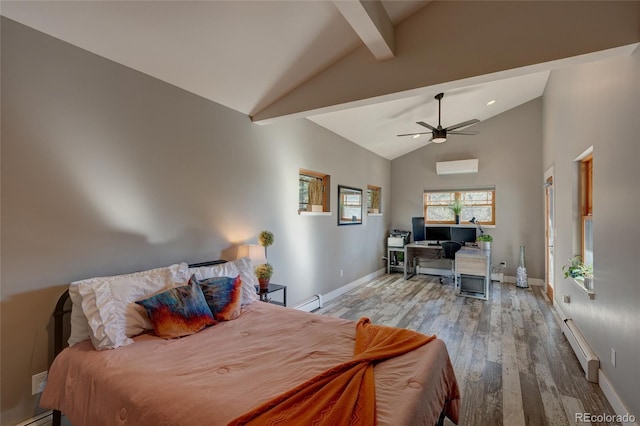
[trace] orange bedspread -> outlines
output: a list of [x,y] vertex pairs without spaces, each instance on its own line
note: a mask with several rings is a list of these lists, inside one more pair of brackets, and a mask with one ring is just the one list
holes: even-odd
[[311,425],[376,425],[375,383],[374,376],[374,363],[407,353],[433,340],[436,336],[427,336],[408,330],[371,324],[369,319],[361,318],[356,325],[356,338],[354,354],[352,359],[328,370],[231,422],[228,426],[251,425],[300,424]]
[[[199,425],[222,426],[333,368],[352,361],[356,339],[356,322],[298,311],[260,302],[256,302],[246,307],[238,319],[220,324],[183,339],[165,340],[149,335],[137,336],[133,344],[113,350],[96,352],[88,341],[66,349],[57,357],[50,369],[47,385],[40,401],[42,407],[60,409],[75,426],[89,425],[94,426]],[[375,386],[375,408],[378,425],[398,426],[434,425],[444,405],[448,417],[457,422],[458,410],[458,387],[444,342],[436,338],[427,344],[399,356],[373,363]],[[367,357],[376,354],[366,350],[358,350]]]

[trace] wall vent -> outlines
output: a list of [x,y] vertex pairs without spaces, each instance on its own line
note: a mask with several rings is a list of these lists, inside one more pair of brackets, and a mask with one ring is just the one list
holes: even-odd
[[467,160],[463,160],[440,162],[436,162],[436,171],[438,175],[460,174],[467,173],[477,173],[479,168],[479,159],[469,159]]

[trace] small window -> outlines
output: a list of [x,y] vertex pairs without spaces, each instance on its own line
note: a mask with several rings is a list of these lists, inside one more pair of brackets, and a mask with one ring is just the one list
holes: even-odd
[[370,214],[377,214],[381,213],[381,188],[373,185],[367,185],[367,212]]
[[455,224],[455,215],[450,206],[457,201],[461,201],[462,205],[462,209],[460,215],[460,222],[463,223],[467,222],[474,217],[482,224],[495,225],[495,189],[474,189],[476,190],[453,191],[424,191],[424,211],[425,223],[438,224]]
[[581,239],[582,257],[584,264],[593,265],[593,177],[593,155],[591,154],[581,160],[580,166],[581,204]]
[[329,175],[319,173],[304,169],[299,169],[299,211],[330,212],[329,199],[329,190],[330,184]]

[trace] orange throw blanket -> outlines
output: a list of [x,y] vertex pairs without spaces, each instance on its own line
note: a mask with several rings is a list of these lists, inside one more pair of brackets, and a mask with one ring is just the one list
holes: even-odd
[[252,411],[230,422],[228,426],[245,425],[277,425],[294,424],[317,425],[376,425],[376,417],[374,363],[412,351],[434,339],[436,336],[426,336],[409,330],[370,324],[370,319],[362,318],[357,323],[354,355],[352,359],[328,370],[287,392],[256,408]]

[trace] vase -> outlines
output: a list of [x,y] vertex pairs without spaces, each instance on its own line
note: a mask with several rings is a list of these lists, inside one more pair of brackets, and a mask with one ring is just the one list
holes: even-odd
[[520,245],[520,252],[519,261],[516,273],[516,286],[519,288],[528,288],[528,282],[527,273],[525,265],[525,247]]
[[592,291],[593,289],[593,278],[589,277],[584,277],[584,281],[583,281],[585,289]]
[[455,222],[456,224],[460,224],[460,216],[461,215],[457,214],[455,216]]

